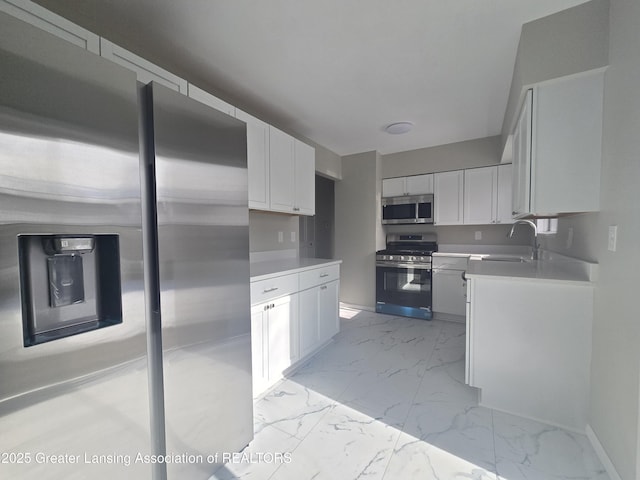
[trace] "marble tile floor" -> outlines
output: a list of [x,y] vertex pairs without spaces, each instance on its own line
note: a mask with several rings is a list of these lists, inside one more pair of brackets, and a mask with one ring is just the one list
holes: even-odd
[[465,326],[459,323],[417,320],[343,308],[341,312],[341,330],[334,341],[293,374],[276,385],[255,404],[255,439],[237,458],[221,467],[209,480],[247,479],[268,480],[382,480],[445,480],[462,479],[485,480],[609,480],[586,436],[478,406],[477,390],[464,384]]

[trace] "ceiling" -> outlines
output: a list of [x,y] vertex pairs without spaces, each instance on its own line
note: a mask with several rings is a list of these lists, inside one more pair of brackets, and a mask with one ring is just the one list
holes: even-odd
[[[522,24],[581,3],[586,0],[242,0],[37,0],[40,4],[162,66],[243,109],[283,129],[302,135],[340,155],[376,150],[385,154],[500,134]],[[415,123],[412,132],[401,135],[385,134],[384,126],[400,120]]]

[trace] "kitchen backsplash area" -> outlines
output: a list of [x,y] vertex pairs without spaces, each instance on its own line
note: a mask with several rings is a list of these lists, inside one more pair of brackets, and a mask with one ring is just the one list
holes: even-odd
[[436,233],[438,244],[479,245],[531,245],[531,229],[516,227],[513,238],[508,238],[508,234],[511,228],[510,224],[502,225],[465,225],[445,226],[423,225],[389,225],[385,226],[385,234],[394,233]]
[[298,216],[250,210],[249,215],[250,252],[261,252],[285,250],[294,250],[297,252],[299,248],[299,220]]

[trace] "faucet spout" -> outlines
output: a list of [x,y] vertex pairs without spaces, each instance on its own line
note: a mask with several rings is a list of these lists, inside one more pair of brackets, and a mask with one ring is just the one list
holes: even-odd
[[518,220],[513,224],[507,238],[512,238],[514,234],[516,226],[521,224],[524,225],[529,225],[533,229],[532,246],[532,260],[538,260],[539,255],[538,250],[539,252],[539,245],[537,241],[537,237],[538,233],[536,224],[530,220]]

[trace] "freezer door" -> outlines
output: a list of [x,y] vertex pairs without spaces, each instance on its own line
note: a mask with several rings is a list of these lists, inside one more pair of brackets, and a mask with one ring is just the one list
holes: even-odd
[[[133,463],[136,453],[148,454],[150,447],[142,263],[141,217],[136,84],[135,75],[110,62],[0,12],[0,238],[0,450],[10,461],[0,462],[0,478],[29,479],[112,478],[150,478],[150,464]],[[113,275],[101,285],[117,293],[121,308],[103,308],[97,285],[104,277],[99,259],[108,258]],[[25,327],[31,326],[33,339],[27,342]],[[99,322],[107,317],[117,321],[99,326]],[[97,244],[83,247],[90,239]],[[54,329],[65,335],[50,335]],[[55,249],[50,243],[61,242]]]
[[[248,202],[247,185],[246,128],[244,123],[157,84],[151,84],[151,89],[157,207],[159,274],[162,331],[167,452],[211,454],[240,451],[253,437],[250,326]],[[207,478],[216,467],[206,461],[167,465],[169,478]]]

